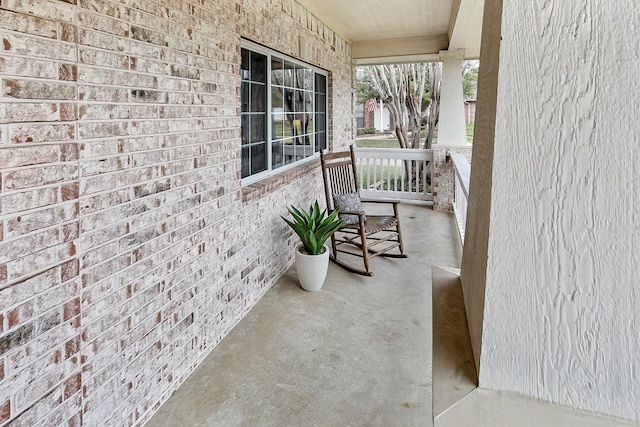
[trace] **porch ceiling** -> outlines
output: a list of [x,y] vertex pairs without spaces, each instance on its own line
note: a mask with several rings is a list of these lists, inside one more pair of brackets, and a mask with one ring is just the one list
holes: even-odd
[[464,49],[466,58],[479,58],[483,7],[485,0],[297,0],[301,4],[352,44],[354,62],[359,65],[437,60],[439,51]]

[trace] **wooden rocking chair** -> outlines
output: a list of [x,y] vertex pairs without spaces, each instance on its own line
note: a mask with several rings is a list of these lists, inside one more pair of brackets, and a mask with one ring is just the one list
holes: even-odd
[[[339,209],[341,219],[345,220],[345,225],[335,234],[331,238],[331,260],[347,270],[361,275],[372,276],[369,265],[369,260],[373,257],[380,255],[385,257],[406,258],[403,245],[397,205],[399,201],[391,200],[361,200],[356,176],[355,155],[352,145],[349,151],[325,154],[321,152],[321,161],[325,190],[327,208],[329,212],[335,209]],[[372,215],[366,214],[362,207],[361,203],[383,203],[392,206],[393,214],[385,215]],[[339,253],[363,258],[364,269],[358,268],[337,258]],[[388,253],[397,248],[399,253]],[[343,249],[343,245],[348,245],[350,249]]]

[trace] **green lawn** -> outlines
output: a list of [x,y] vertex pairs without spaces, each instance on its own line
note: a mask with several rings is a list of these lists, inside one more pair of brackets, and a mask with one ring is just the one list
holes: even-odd
[[390,137],[392,138],[378,139],[359,138],[356,140],[356,144],[358,147],[375,148],[399,148],[399,146],[396,137]]
[[[356,143],[357,147],[376,148],[399,148],[397,140],[394,135],[387,138],[369,138],[365,137],[357,138]],[[466,125],[466,133],[468,143],[473,143],[474,124],[472,123]],[[437,131],[434,136],[434,140],[438,141],[437,140]],[[424,138],[422,138],[423,143]]]

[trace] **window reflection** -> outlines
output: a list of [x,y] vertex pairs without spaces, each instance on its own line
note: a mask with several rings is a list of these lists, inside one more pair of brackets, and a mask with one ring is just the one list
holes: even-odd
[[261,54],[245,48],[241,48],[241,81],[242,167],[242,178],[267,170],[279,168],[311,156],[326,147],[326,76],[320,74],[309,66],[288,60],[275,54]]

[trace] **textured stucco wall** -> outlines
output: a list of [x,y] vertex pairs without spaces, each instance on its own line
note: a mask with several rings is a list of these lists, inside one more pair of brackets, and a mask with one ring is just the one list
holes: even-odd
[[640,420],[640,315],[640,267],[640,158],[637,116],[637,71],[640,64],[636,47],[640,36],[640,16],[636,4],[629,0],[612,3],[593,0],[522,2],[504,0],[503,9],[486,275],[486,294],[480,366],[480,387],[516,392],[565,405],[634,420]]

